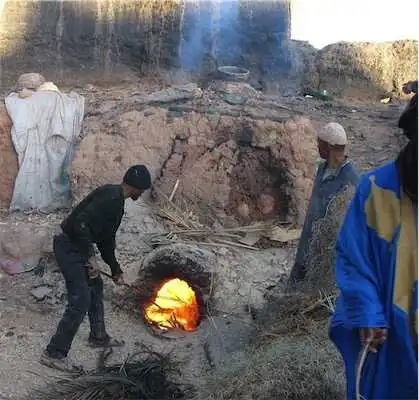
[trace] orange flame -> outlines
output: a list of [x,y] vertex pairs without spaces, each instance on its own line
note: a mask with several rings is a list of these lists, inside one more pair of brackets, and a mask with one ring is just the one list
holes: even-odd
[[199,319],[199,309],[198,304],[194,290],[184,281],[177,278],[165,282],[157,292],[154,302],[147,306],[145,310],[145,315],[147,320],[156,325],[162,330],[166,330],[177,327],[187,331],[192,331],[196,329]]

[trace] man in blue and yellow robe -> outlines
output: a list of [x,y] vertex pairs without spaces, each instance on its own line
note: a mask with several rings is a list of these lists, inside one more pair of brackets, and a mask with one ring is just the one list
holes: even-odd
[[347,376],[347,399],[355,399],[357,370],[359,355],[364,345],[369,344],[371,349],[361,372],[360,395],[369,400],[400,399],[418,399],[417,330],[417,281],[418,277],[417,230],[417,172],[418,168],[417,153],[417,94],[399,120],[399,124],[410,141],[395,161],[372,171],[361,178],[357,191],[345,218],[336,246],[336,277],[340,291],[331,325],[330,336],[343,357]]

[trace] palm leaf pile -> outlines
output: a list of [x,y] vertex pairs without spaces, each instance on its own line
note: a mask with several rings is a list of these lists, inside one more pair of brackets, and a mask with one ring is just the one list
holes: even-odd
[[96,370],[75,376],[59,377],[49,377],[46,385],[38,389],[28,397],[32,400],[138,400],[157,400],[188,399],[193,396],[193,390],[191,386],[174,382],[169,377],[177,372],[175,367],[167,355],[165,356],[146,350],[128,357],[122,364],[116,364],[107,366],[103,365]]

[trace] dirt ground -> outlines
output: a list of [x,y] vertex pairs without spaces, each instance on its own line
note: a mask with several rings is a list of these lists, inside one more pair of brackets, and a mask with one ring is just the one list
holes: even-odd
[[[54,330],[66,303],[58,298],[54,301],[36,301],[30,293],[33,288],[48,279],[58,283],[61,279],[51,263],[44,278],[40,278],[31,273],[11,277],[0,272],[0,399],[20,399],[38,384],[42,384],[51,372],[39,364],[38,360],[42,350]],[[403,101],[386,105],[377,103],[346,103],[342,101],[325,101],[302,97],[276,97],[273,101],[278,101],[289,108],[308,117],[315,128],[328,121],[337,121],[343,125],[349,136],[348,154],[361,171],[374,167],[394,158],[403,142],[397,127],[397,119],[404,105]],[[293,247],[289,248],[278,247],[257,251],[234,249],[227,247],[205,248],[216,256],[218,266],[227,278],[220,290],[228,297],[224,304],[220,303],[215,317],[219,319],[220,340],[211,346],[219,352],[213,357],[222,364],[229,351],[220,350],[219,341],[224,342],[225,349],[233,351],[237,332],[244,332],[243,318],[237,320],[237,326],[226,324],[222,330],[223,321],[240,309],[241,316],[246,305],[263,307],[264,295],[279,281],[284,280],[292,264]],[[120,361],[129,353],[133,352],[140,341],[162,351],[176,350],[178,360],[187,359],[190,347],[200,348],[199,356],[187,361],[191,371],[195,370],[195,379],[204,377],[209,368],[201,345],[203,336],[215,341],[210,322],[206,322],[198,332],[178,341],[162,341],[149,333],[144,324],[127,311],[119,308],[115,300],[119,292],[110,283],[106,283],[106,318],[110,334],[126,339],[127,345],[123,350],[114,353],[112,361]],[[127,282],[135,280],[141,258],[148,250],[144,239],[147,232],[161,231],[163,226],[146,203],[141,202],[135,205],[130,204],[118,235],[118,255],[127,272]],[[75,89],[86,96],[86,112],[109,112],[118,104],[130,101],[134,91],[131,85],[114,87],[86,87]],[[71,350],[71,356],[89,368],[94,368],[97,356],[95,351],[87,347],[88,323],[84,322]],[[23,224],[29,219],[48,224],[53,229],[64,215],[41,216],[9,215],[3,212],[2,222],[13,220]],[[100,130],[104,126],[87,122],[86,135],[95,134],[94,129]],[[113,121],[107,121],[108,128]]]

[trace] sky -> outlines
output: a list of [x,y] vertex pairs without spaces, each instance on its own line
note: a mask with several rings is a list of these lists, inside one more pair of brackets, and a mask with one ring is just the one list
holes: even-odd
[[292,0],[291,34],[293,39],[309,41],[315,48],[321,48],[326,45],[340,41],[369,41],[373,42],[390,41],[401,39],[419,39],[419,25],[417,21],[419,13],[419,0],[399,0],[395,1],[383,0]]

